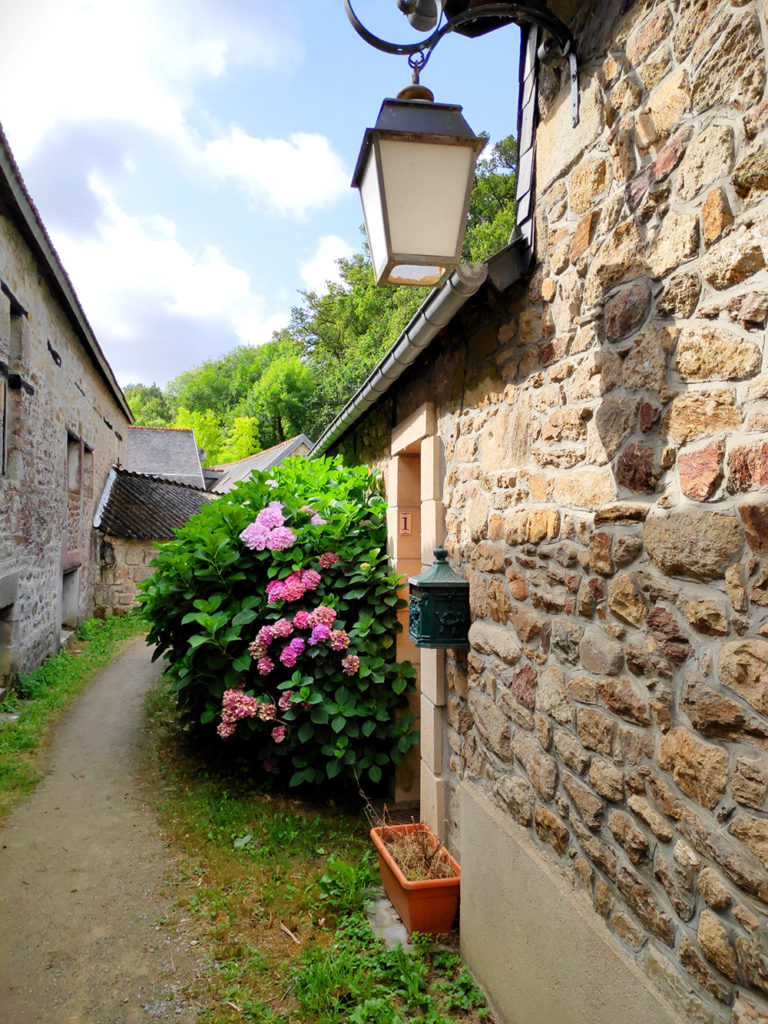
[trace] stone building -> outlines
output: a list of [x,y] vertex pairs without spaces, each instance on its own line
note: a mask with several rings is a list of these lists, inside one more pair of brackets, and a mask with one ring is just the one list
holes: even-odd
[[111,467],[121,456],[131,417],[128,405],[101,350],[23,182],[5,138],[0,131],[0,690],[21,670],[29,670],[60,647],[61,635],[92,614],[96,564],[93,512]]
[[567,67],[537,67],[535,30],[524,33],[519,234],[510,248],[482,267],[454,274],[424,305],[382,364],[315,446],[386,469],[392,554],[406,575],[431,562],[433,546],[443,539],[455,568],[469,579],[473,623],[468,651],[416,650],[401,636],[398,653],[420,663],[422,813],[462,862],[461,949],[503,1021],[518,1024],[639,1024],[646,1021],[749,1024],[768,1021],[768,375],[766,364],[768,193],[767,7],[764,0],[609,0],[601,4],[552,0],[550,6],[576,33],[580,62],[581,124],[572,129]]
[[95,590],[95,610],[98,615],[124,614],[135,605],[138,585],[151,574],[150,564],[157,554],[157,544],[172,538],[188,519],[214,498],[204,490],[175,480],[152,475],[135,473],[122,469],[113,469],[108,478],[93,524],[101,535],[99,546],[99,575]]

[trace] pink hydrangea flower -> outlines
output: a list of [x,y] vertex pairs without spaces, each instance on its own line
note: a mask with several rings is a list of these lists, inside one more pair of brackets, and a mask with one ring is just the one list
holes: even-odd
[[236,724],[240,719],[255,716],[258,711],[258,704],[255,698],[247,695],[240,689],[229,689],[224,692],[222,699],[221,723],[217,727],[217,732],[220,737],[227,738],[234,733]]
[[299,637],[294,637],[289,643],[288,647],[294,651],[297,656],[302,654],[306,647],[306,641]]
[[273,580],[268,583],[266,587],[266,591],[268,602],[272,603],[272,602],[285,599],[285,585],[283,580]]
[[257,661],[257,669],[260,674],[265,675],[269,674],[274,668],[274,662],[268,657],[263,657]]
[[254,659],[258,660],[264,657],[267,652],[267,646],[265,642],[258,638],[249,644],[249,652]]
[[271,625],[266,624],[258,630],[257,638],[267,644],[271,643],[274,639],[274,635]]
[[272,633],[276,637],[288,637],[293,631],[294,627],[290,620],[285,618],[281,618],[271,626]]
[[309,640],[309,645],[314,645],[318,643],[327,641],[331,635],[331,631],[329,626],[323,623],[321,623],[313,627]]
[[270,551],[285,550],[293,546],[296,540],[296,536],[290,528],[284,527],[280,527],[270,531],[266,544]]
[[353,675],[357,673],[359,666],[359,657],[355,655],[348,655],[347,657],[343,658],[341,663],[344,674]]
[[312,568],[307,570],[303,570],[301,574],[301,581],[305,590],[315,590],[321,580],[321,574]]
[[329,551],[322,554],[318,560],[320,567],[324,569],[329,568],[341,560],[338,554]]
[[297,659],[297,653],[288,646],[280,653],[280,662],[286,667],[292,668],[295,664]]
[[253,522],[244,529],[239,536],[240,540],[251,550],[265,550],[270,533],[267,529],[257,522]]
[[270,721],[275,719],[277,710],[274,704],[264,702],[259,704],[258,711],[259,718],[263,721]]
[[305,629],[310,628],[311,624],[310,619],[310,613],[306,611],[298,611],[294,616],[293,621],[294,627],[298,629]]
[[292,690],[288,690],[283,693],[279,699],[278,704],[279,709],[284,712],[290,708],[291,702]]
[[256,523],[268,530],[273,530],[284,525],[285,519],[282,513],[283,505],[277,501],[271,501],[268,506],[259,512],[256,518]]
[[273,741],[276,743],[280,743],[284,740],[286,731],[284,726],[280,725],[273,728],[271,733]]
[[310,523],[313,525],[325,525],[327,521],[321,517],[317,512],[311,516]]
[[336,611],[328,606],[320,605],[310,613],[309,622],[310,626],[316,626],[320,624],[331,626],[335,620],[336,616]]
[[350,639],[347,633],[343,630],[333,630],[330,634],[330,645],[333,651],[338,651],[343,650],[349,647]]
[[303,578],[303,574],[291,573],[284,582],[284,598],[289,601],[294,601],[299,599],[305,594],[306,586]]

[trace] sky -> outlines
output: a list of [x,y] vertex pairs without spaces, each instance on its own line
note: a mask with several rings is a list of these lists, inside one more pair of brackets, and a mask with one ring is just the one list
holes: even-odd
[[[321,291],[337,272],[336,260],[362,249],[362,208],[350,182],[365,128],[374,124],[381,101],[409,83],[407,58],[380,53],[357,36],[338,0],[0,0],[6,45],[0,67],[0,120],[31,194],[119,384],[165,384],[176,375],[241,344],[260,345],[286,324],[304,289]],[[473,40],[451,34],[439,43],[421,77],[439,102],[460,103],[470,127],[497,140],[516,130],[518,31],[512,25]],[[397,9],[396,0],[352,0],[360,20],[378,35],[405,44],[422,38]]]

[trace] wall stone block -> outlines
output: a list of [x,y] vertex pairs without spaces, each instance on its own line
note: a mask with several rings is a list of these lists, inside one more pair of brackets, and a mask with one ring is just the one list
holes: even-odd
[[734,134],[731,125],[713,125],[700,133],[688,147],[677,178],[677,194],[684,200],[691,200],[721,176],[730,172],[734,158]]
[[684,380],[698,381],[717,380],[742,380],[755,374],[760,367],[761,355],[758,346],[723,328],[696,324],[692,324],[682,330],[677,352],[676,368]]
[[701,225],[704,242],[708,247],[721,236],[726,229],[733,223],[734,219],[727,196],[724,190],[718,187],[710,190],[701,208]]
[[719,242],[715,244],[701,261],[701,271],[706,281],[717,290],[722,290],[746,281],[766,266],[765,250],[768,245],[768,235],[765,228],[759,225],[753,226],[743,225],[729,233]]
[[687,392],[674,398],[664,418],[662,426],[665,435],[682,444],[716,433],[733,431],[741,425],[742,419],[732,391],[724,389]]
[[617,884],[620,891],[639,920],[643,922],[649,930],[663,942],[670,947],[674,946],[676,930],[673,921],[660,905],[650,889],[637,874],[628,868],[624,867],[617,872]]
[[536,833],[542,841],[550,844],[559,855],[565,854],[570,836],[567,828],[560,818],[546,807],[539,804],[535,807],[534,822]]
[[749,490],[753,486],[765,486],[768,482],[768,443],[761,442],[756,444],[741,445],[732,449],[727,458],[727,465],[729,473],[728,489],[733,492]]
[[[741,523],[737,517],[715,512],[692,511],[673,513],[665,518],[654,517],[646,521],[643,532],[643,539],[646,550],[651,559],[666,575],[687,577],[703,581],[723,578],[726,570],[740,555],[744,543]],[[704,547],[700,541],[702,537],[708,537],[708,544]]]
[[671,772],[676,783],[683,792],[706,807],[713,808],[723,796],[728,779],[728,756],[726,750],[699,740],[683,728],[675,728],[662,738],[659,753],[659,766]]
[[530,735],[518,729],[513,738],[513,750],[515,756],[526,772],[535,790],[542,799],[549,801],[553,799],[557,785],[558,771],[556,760],[542,749],[537,739]]
[[734,797],[741,804],[760,810],[764,808],[768,791],[768,766],[761,760],[748,757],[738,757],[730,786]]
[[714,493],[722,478],[722,461],[725,450],[725,441],[714,441],[697,451],[679,455],[677,461],[681,490],[685,496],[698,501],[704,501]]

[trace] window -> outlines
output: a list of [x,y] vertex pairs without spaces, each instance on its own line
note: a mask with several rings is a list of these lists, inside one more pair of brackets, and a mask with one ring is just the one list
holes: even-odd
[[93,497],[93,466],[94,462],[93,453],[93,449],[84,444],[83,446],[82,469],[82,486],[84,497]]
[[67,488],[70,493],[77,494],[81,492],[82,475],[81,446],[80,440],[75,436],[68,432],[67,437]]
[[8,424],[7,420],[8,388],[7,375],[0,370],[0,476],[6,476],[7,450],[7,438]]

